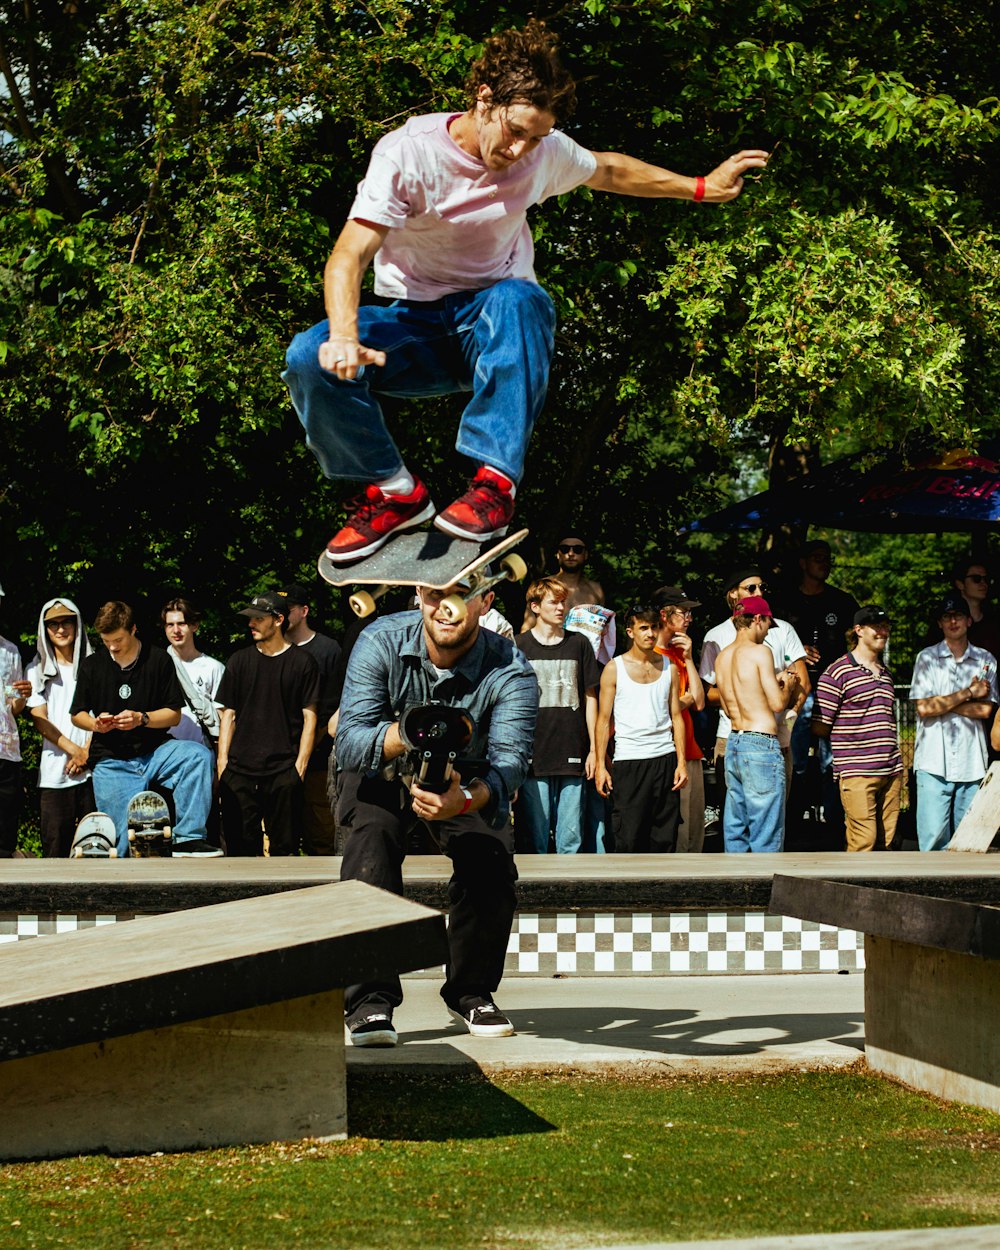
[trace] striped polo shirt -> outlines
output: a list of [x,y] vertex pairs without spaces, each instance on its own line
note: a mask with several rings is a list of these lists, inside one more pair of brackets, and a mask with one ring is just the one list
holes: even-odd
[[835,776],[889,776],[903,771],[894,706],[894,682],[890,671],[882,665],[878,675],[859,663],[848,653],[831,664],[820,677],[817,685],[815,717],[822,723],[831,726],[830,738]]

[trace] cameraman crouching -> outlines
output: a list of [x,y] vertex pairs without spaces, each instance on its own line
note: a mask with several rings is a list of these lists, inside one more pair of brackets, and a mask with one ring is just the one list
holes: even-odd
[[[453,868],[449,888],[449,960],[442,998],[473,1035],[510,1036],[515,1029],[491,998],[501,979],[516,902],[510,803],[528,770],[539,697],[534,670],[510,641],[479,626],[494,599],[493,591],[468,599],[465,619],[453,622],[441,603],[450,594],[470,590],[462,581],[444,591],[418,588],[419,610],[381,618],[360,633],[347,668],[336,738],[339,783],[338,824],[347,829],[341,880],[360,880],[402,896],[406,837],[417,820],[425,822]],[[406,750],[398,721],[408,707],[432,702],[465,709],[477,725],[469,756],[487,761],[485,776],[462,781],[459,761],[446,790],[439,794],[403,780]],[[345,1018],[354,1046],[392,1046],[398,1041],[391,1014],[403,999],[399,978],[351,986],[345,991]]]

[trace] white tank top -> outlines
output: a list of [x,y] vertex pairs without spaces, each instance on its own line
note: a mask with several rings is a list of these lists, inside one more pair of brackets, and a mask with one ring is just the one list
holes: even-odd
[[638,683],[629,677],[623,657],[618,655],[614,660],[617,672],[616,691],[613,710],[615,723],[614,754],[615,761],[651,759],[675,752],[672,721],[670,713],[670,694],[673,666],[668,659],[664,660],[662,673],[656,681],[649,683]]

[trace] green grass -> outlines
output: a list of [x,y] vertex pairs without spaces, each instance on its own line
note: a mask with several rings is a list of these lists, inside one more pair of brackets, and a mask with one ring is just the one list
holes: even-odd
[[302,1143],[144,1158],[89,1157],[0,1168],[0,1247],[102,1248],[331,1248],[376,1246],[381,1250],[530,1250],[621,1242],[1000,1222],[1000,1115],[939,1102],[871,1075],[858,1065],[849,1070],[773,1075],[608,1078],[573,1075],[482,1077],[351,1076],[352,1139],[338,1144]]

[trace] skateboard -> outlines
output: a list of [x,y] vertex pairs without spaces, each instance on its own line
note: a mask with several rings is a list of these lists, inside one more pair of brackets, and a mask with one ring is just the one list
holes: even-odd
[[76,828],[70,850],[70,858],[117,858],[115,825],[111,817],[104,812],[92,812],[82,818]]
[[[467,611],[466,601],[505,580],[520,581],[528,572],[524,560],[512,550],[529,532],[526,528],[494,542],[482,543],[453,537],[435,529],[423,531],[409,531],[392,538],[378,552],[350,564],[333,564],[324,552],[319,556],[318,571],[323,580],[333,586],[370,585],[374,589],[356,591],[349,600],[352,611],[362,618],[374,613],[377,599],[395,587],[422,586],[438,590],[446,589],[460,580],[469,580],[470,590],[449,595],[442,602],[442,607],[454,622],[464,619]],[[500,571],[490,571],[487,565],[498,560]]]
[[172,855],[172,831],[169,811],[163,797],[153,791],[143,791],[133,797],[128,806],[127,817],[129,852],[132,857],[167,857]]

